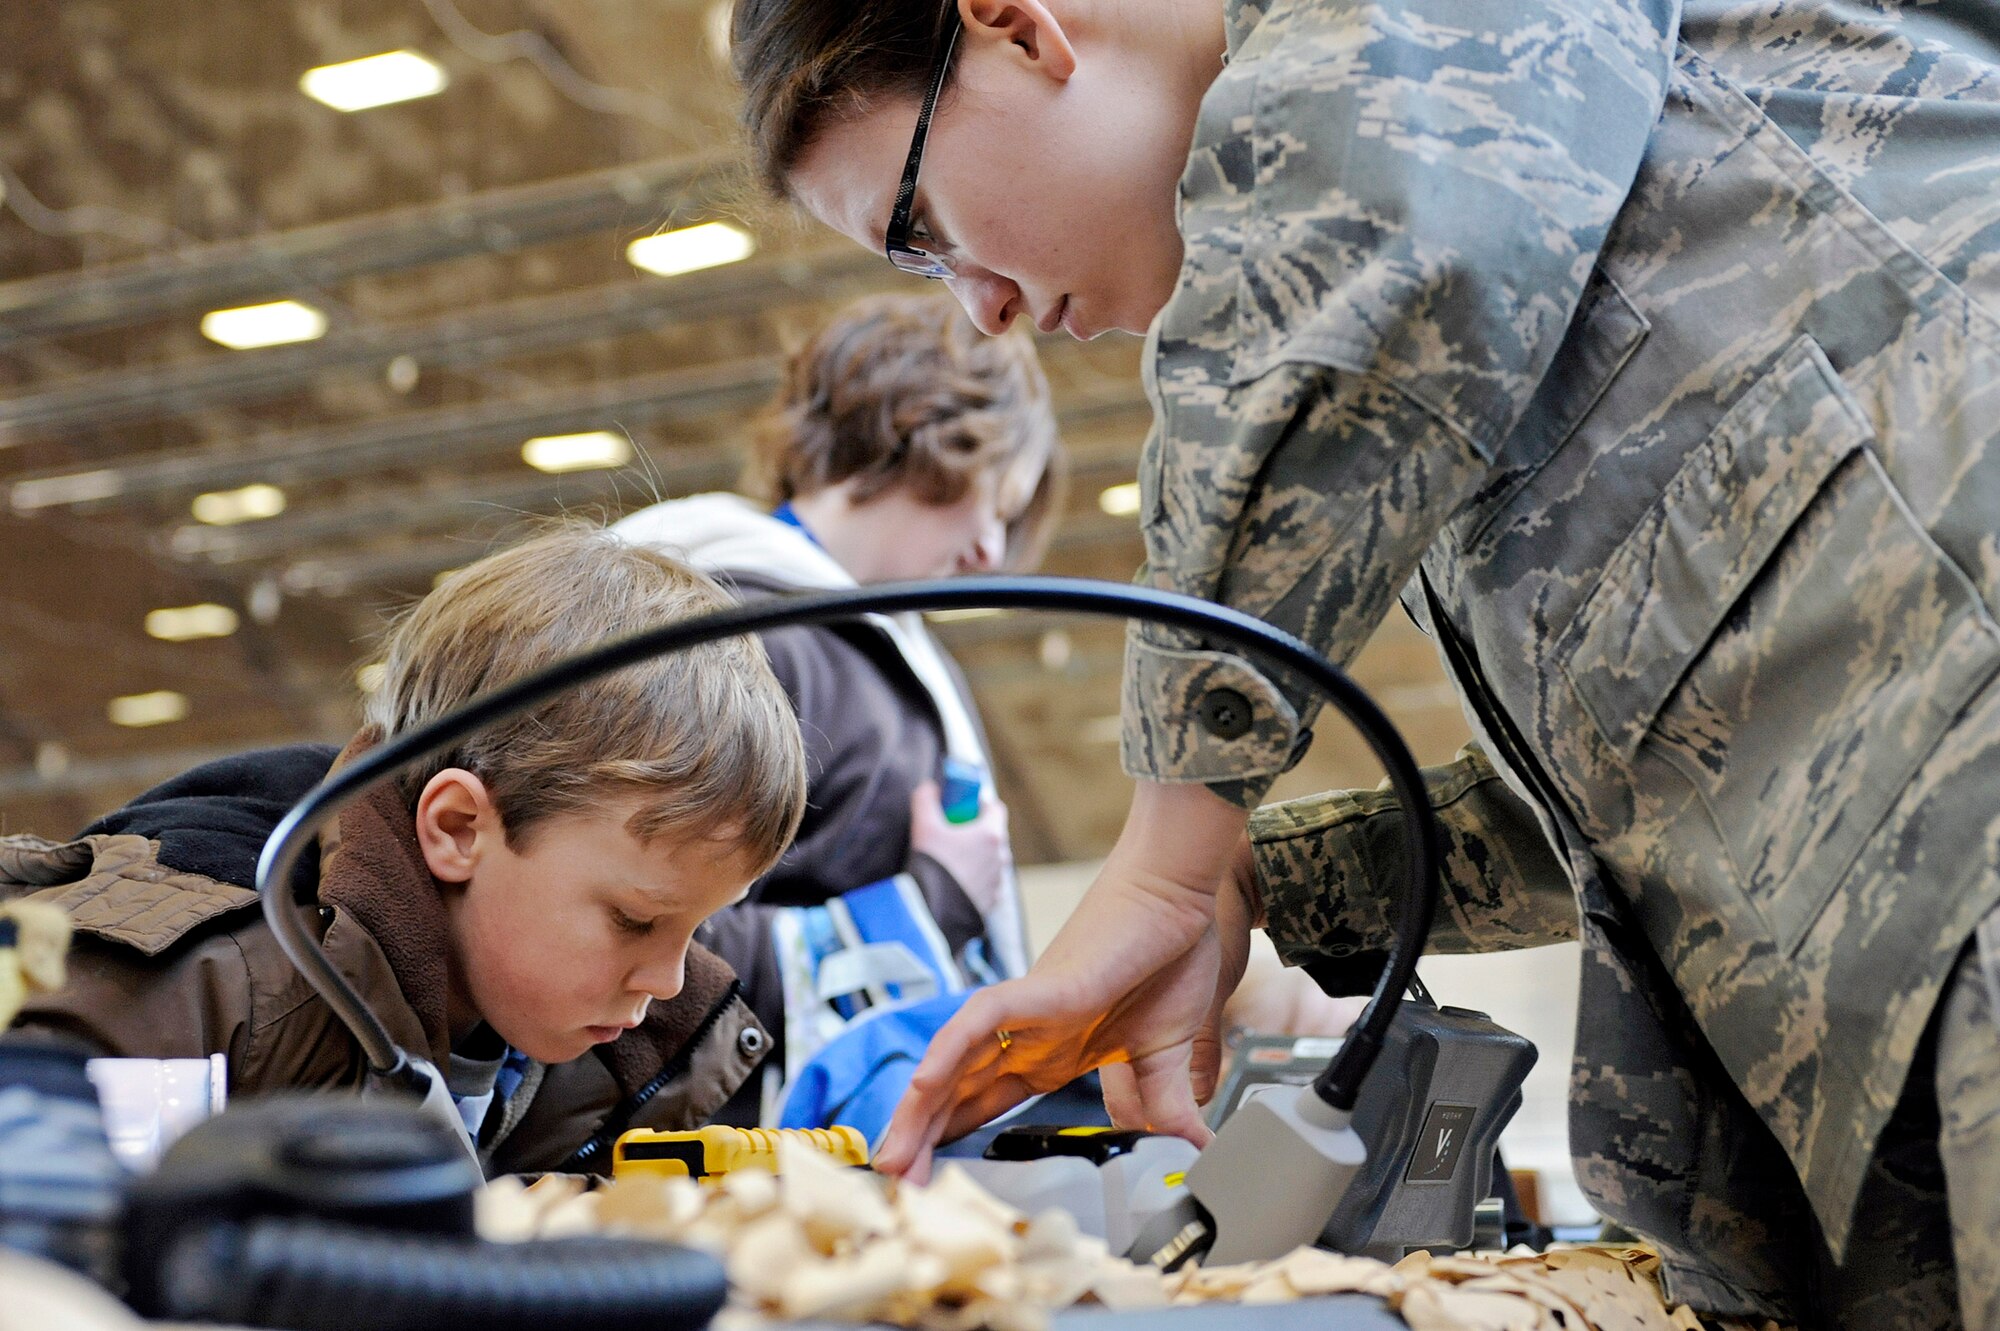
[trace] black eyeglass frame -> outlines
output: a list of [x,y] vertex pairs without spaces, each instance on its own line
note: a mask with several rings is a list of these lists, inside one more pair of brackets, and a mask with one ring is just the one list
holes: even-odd
[[928,91],[920,107],[911,144],[885,233],[884,249],[887,258],[898,270],[933,280],[942,280],[954,276],[954,270],[945,258],[918,247],[911,238],[915,196],[927,133],[949,69],[962,26],[955,16],[934,67]]

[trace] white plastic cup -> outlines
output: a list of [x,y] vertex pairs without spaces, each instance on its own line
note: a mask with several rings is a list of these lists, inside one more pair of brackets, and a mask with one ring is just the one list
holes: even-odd
[[216,1054],[204,1059],[93,1058],[87,1062],[86,1072],[97,1091],[113,1155],[129,1172],[140,1173],[152,1171],[167,1148],[185,1132],[225,1108],[227,1093],[226,1056]]

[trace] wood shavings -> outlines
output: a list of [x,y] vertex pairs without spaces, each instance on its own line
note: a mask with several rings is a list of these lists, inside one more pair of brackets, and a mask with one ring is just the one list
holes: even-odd
[[[640,1237],[675,1240],[686,1234],[707,1207],[701,1187],[692,1178],[639,1175],[602,1191],[597,1217],[607,1228]],[[482,1220],[479,1232],[489,1233]],[[495,1180],[494,1187],[507,1180]]]
[[549,1236],[548,1222],[559,1208],[584,1196],[586,1183],[581,1176],[550,1174],[524,1185],[519,1178],[506,1178],[492,1181],[475,1196],[475,1222],[480,1235],[499,1241],[519,1241],[527,1238]]
[[[689,1243],[718,1254],[728,1271],[732,1302],[716,1325],[731,1331],[753,1331],[798,1318],[890,1324],[927,1331],[1046,1331],[1051,1314],[1081,1302],[1127,1311],[1219,1301],[1269,1305],[1337,1293],[1378,1297],[1415,1331],[1702,1331],[1703,1323],[1688,1309],[1663,1303],[1657,1254],[1631,1245],[1437,1256],[1417,1252],[1395,1264],[1304,1248],[1275,1260],[1166,1274],[1110,1256],[1101,1240],[1080,1233],[1075,1218],[1055,1210],[1029,1218],[985,1191],[962,1170],[948,1166],[925,1188],[838,1166],[815,1151],[786,1143],[779,1146],[779,1175],[740,1169],[707,1186],[684,1178],[635,1176],[589,1192],[576,1179],[497,1180],[478,1198],[477,1221],[485,1237],[508,1240],[597,1230]],[[1779,1331],[1777,1327],[1723,1322],[1726,1331]]]
[[1392,1305],[1414,1331],[1463,1331],[1467,1328],[1489,1328],[1493,1331],[1537,1331],[1541,1324],[1540,1310],[1530,1303],[1504,1294],[1459,1289],[1443,1282],[1424,1280],[1410,1285]]

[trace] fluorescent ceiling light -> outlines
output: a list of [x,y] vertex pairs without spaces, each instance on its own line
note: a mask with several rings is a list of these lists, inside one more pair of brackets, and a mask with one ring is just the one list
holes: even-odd
[[925,617],[934,622],[951,622],[996,617],[1011,613],[1004,609],[992,607],[974,607],[970,608],[948,609],[925,612]]
[[448,84],[448,76],[441,66],[421,54],[407,50],[394,51],[308,70],[299,80],[300,89],[308,96],[341,112],[354,112],[440,93]]
[[1099,497],[1099,506],[1106,515],[1121,517],[1135,515],[1140,507],[1140,488],[1136,481],[1104,488]]
[[754,253],[756,246],[753,236],[739,228],[723,222],[710,222],[639,238],[627,245],[626,256],[633,265],[651,273],[670,276],[742,260]]
[[151,637],[167,641],[183,641],[230,636],[238,629],[238,616],[232,608],[216,603],[200,603],[186,606],[161,608],[149,612],[145,618],[145,630]]
[[371,694],[379,690],[386,678],[386,665],[382,662],[373,662],[362,665],[356,672],[355,681],[358,688],[363,694]]
[[241,350],[314,340],[324,335],[328,325],[325,315],[315,307],[291,300],[282,300],[263,304],[211,311],[203,316],[200,329],[204,335],[225,347]]
[[189,702],[185,695],[169,690],[158,690],[153,692],[111,698],[107,708],[109,719],[116,725],[137,728],[179,721],[189,714]]
[[204,493],[196,497],[191,504],[192,515],[199,521],[211,525],[228,525],[273,517],[285,511],[286,499],[284,492],[276,486],[259,483],[233,490]]
[[521,455],[529,465],[543,472],[554,473],[624,466],[633,456],[629,440],[622,434],[610,431],[593,431],[581,433],[536,437],[525,442]]
[[10,505],[16,512],[27,512],[49,507],[82,503],[114,497],[123,491],[123,481],[119,472],[111,468],[26,480],[14,483],[9,490]]

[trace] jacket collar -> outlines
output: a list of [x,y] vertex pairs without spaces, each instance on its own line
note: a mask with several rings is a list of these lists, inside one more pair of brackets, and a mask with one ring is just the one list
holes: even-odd
[[[442,887],[430,873],[417,842],[413,820],[394,781],[378,782],[339,812],[332,829],[321,834],[319,902],[336,913],[335,931],[342,913],[372,939],[390,966],[395,990],[423,1033],[426,1048],[420,1051],[441,1069],[446,1065],[451,1045],[447,1010],[450,934]],[[380,742],[380,729],[370,726],[358,733],[336,758],[329,776]],[[390,998],[387,992],[362,988],[362,995],[373,1007]],[[366,977],[349,975],[357,983]]]
[[748,575],[792,589],[839,589],[856,587],[855,579],[800,527],[786,523],[735,494],[711,493],[657,503],[623,518],[610,529],[626,541],[675,553],[704,571],[720,575]]

